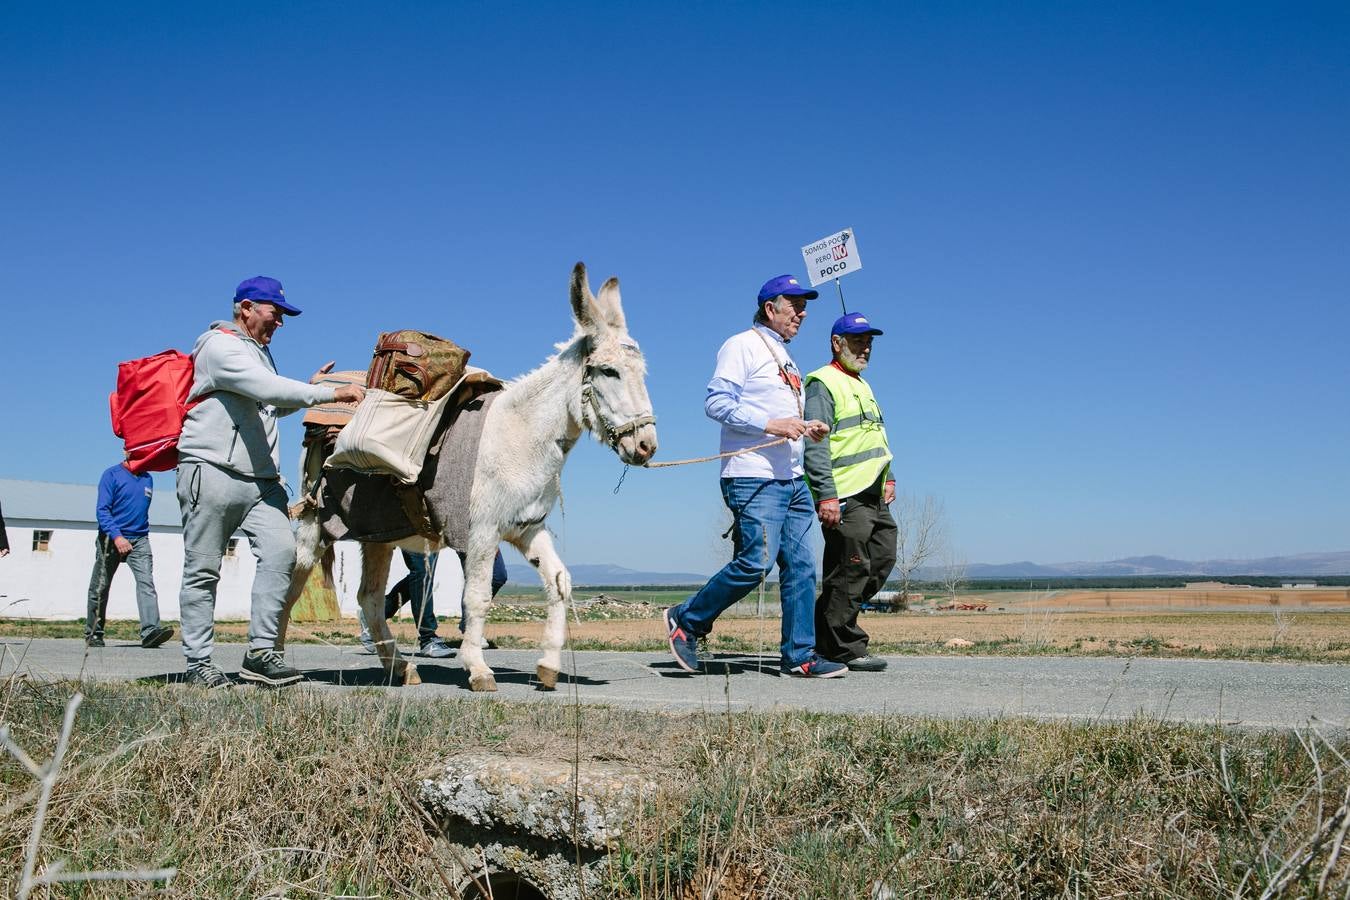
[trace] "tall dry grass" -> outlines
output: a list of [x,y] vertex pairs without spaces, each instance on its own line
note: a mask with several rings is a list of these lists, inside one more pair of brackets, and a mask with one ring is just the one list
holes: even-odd
[[[446,897],[437,837],[410,803],[408,789],[449,753],[487,749],[559,759],[604,760],[657,776],[667,787],[608,860],[609,893],[621,897],[1106,896],[1344,896],[1350,887],[1348,742],[1343,734],[1238,732],[1142,720],[1105,724],[946,720],[792,713],[667,715],[550,703],[434,699],[409,691],[229,691],[209,695],[194,689],[86,683],[37,846],[34,871],[176,870],[169,881],[41,884],[31,896],[302,897]],[[0,722],[34,762],[52,756],[75,685],[13,681],[0,687]],[[40,794],[26,766],[8,757],[0,769],[0,891],[14,895],[24,866]]]

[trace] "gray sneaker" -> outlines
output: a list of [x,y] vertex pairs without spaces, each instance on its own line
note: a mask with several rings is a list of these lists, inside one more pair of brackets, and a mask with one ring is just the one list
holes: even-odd
[[274,649],[250,649],[246,655],[239,676],[243,680],[274,687],[286,686],[302,680],[303,676],[299,671],[286,665],[283,655]]
[[141,647],[148,649],[152,649],[160,646],[173,636],[175,630],[171,627],[165,626],[160,626],[141,639]]
[[189,665],[183,681],[184,684],[198,686],[211,690],[230,687],[232,683],[228,677],[216,666],[208,660],[197,664]]
[[455,650],[451,647],[439,636],[435,636],[420,645],[419,651],[415,655],[419,657],[440,658],[448,658],[454,656]]

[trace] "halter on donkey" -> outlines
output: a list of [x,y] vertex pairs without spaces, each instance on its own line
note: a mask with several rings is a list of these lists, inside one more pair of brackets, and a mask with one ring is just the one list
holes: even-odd
[[[591,293],[584,264],[578,262],[572,273],[570,296],[576,330],[540,367],[506,385],[487,410],[480,439],[468,511],[468,540],[464,550],[466,629],[460,653],[473,691],[495,691],[496,681],[482,654],[483,628],[491,602],[490,579],[497,546],[504,540],[514,545],[538,569],[547,595],[548,611],[536,673],[543,688],[554,689],[560,671],[566,609],[571,597],[571,580],[543,523],[558,500],[561,468],[583,430],[589,430],[626,464],[643,465],[657,452],[655,421],[645,384],[645,362],[638,346],[628,333],[617,278],[606,280],[597,296]],[[383,591],[394,546],[425,553],[443,548],[444,534],[440,543],[415,537],[395,543],[363,543],[359,599],[387,674],[405,684],[419,683],[416,668],[401,658],[383,615]],[[297,563],[278,642],[282,647],[288,615],[311,570],[327,551],[315,509],[304,509],[299,518]],[[466,514],[463,509],[431,509],[433,519],[442,523]],[[302,457],[302,472],[313,471]]]

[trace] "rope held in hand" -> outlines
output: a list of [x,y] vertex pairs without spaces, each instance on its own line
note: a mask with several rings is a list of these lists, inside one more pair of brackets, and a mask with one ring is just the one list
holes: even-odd
[[786,443],[791,439],[785,437],[781,437],[774,440],[738,450],[726,452],[708,456],[664,462],[648,462],[642,467],[651,469],[686,465],[713,461],[732,457]]

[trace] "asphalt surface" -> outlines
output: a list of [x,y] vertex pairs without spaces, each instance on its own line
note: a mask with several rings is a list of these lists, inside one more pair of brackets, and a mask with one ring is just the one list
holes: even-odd
[[[1126,719],[1137,715],[1185,722],[1286,729],[1316,722],[1334,729],[1350,729],[1350,665],[1296,664],[1209,660],[1037,657],[891,657],[884,673],[851,673],[842,679],[806,680],[778,676],[776,658],[721,654],[707,663],[706,675],[686,675],[664,653],[564,652],[564,675],[554,693],[540,690],[534,681],[535,650],[489,650],[485,658],[495,670],[499,689],[495,694],[473,694],[458,660],[413,659],[425,683],[409,688],[385,688],[379,661],[353,646],[294,645],[288,649],[288,661],[306,673],[306,683],[289,689],[335,691],[365,687],[407,692],[410,697],[498,698],[539,702],[603,704],[666,711],[772,709],[957,717],[1023,716],[1046,719]],[[145,680],[173,685],[181,680],[184,664],[180,645],[174,640],[153,651],[130,642],[110,642],[106,648],[87,650],[81,640],[0,638],[0,678],[18,673],[41,680],[77,679]],[[226,672],[237,672],[245,649],[243,644],[223,644],[216,647],[215,660]],[[242,684],[234,690],[257,690]]]

